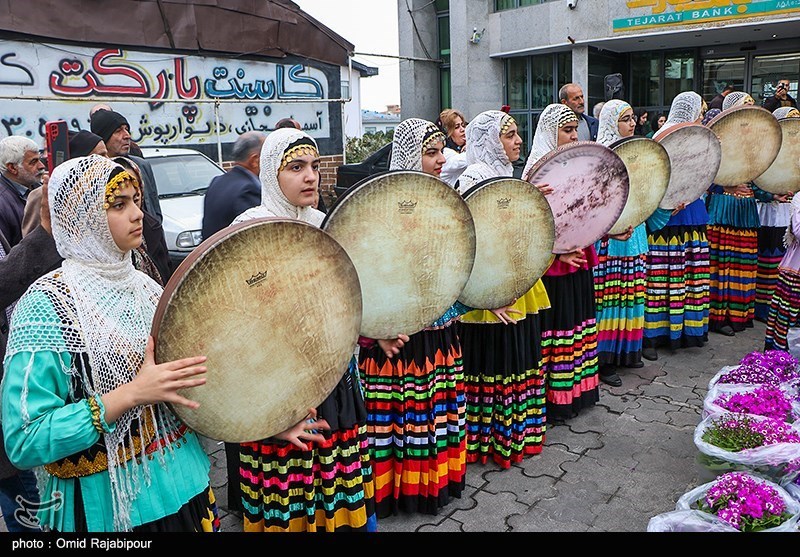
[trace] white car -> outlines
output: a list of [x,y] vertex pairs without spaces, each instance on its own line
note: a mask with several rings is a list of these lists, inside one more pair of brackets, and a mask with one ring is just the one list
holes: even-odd
[[156,180],[163,219],[162,224],[173,270],[202,240],[201,233],[205,192],[213,178],[225,172],[220,166],[204,154],[193,149],[177,148],[142,148],[143,156],[151,166]]

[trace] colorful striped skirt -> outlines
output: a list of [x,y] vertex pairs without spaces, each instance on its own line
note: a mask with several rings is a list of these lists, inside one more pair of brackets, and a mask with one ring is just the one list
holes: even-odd
[[435,514],[454,497],[460,497],[465,484],[466,460],[465,425],[466,402],[461,347],[454,320],[443,327],[426,329],[412,335],[396,357],[389,359],[378,345],[360,351],[359,362],[367,411],[367,427],[375,479],[375,501],[377,516],[381,518],[401,512]]
[[549,421],[573,418],[583,409],[595,405],[599,398],[599,384],[597,350],[597,331],[595,310],[593,276],[591,270],[582,270],[566,275],[541,277],[552,304],[552,308],[541,313],[542,341],[542,368],[546,378],[546,411]]
[[645,304],[644,347],[666,346],[672,349],[703,346],[708,339],[709,291],[709,252],[705,225],[678,225],[664,227],[648,236],[649,251],[647,255]]
[[786,251],[783,240],[786,231],[786,227],[761,226],[758,231],[758,261],[756,281],[755,310],[755,319],[763,322],[767,322],[772,296],[776,287],[778,275],[778,267]]
[[351,362],[351,367],[332,392],[318,408],[318,419],[326,419],[332,430],[323,432],[326,438],[324,443],[307,442],[308,450],[303,450],[288,442],[273,438],[240,445],[241,474],[244,526],[244,532],[305,532],[377,531],[377,521],[375,516],[373,474],[370,457],[364,403],[353,375],[356,362]]
[[540,366],[541,353],[540,344],[539,314],[529,314],[515,324],[462,322],[458,325],[464,349],[464,369],[467,403],[467,462],[486,463],[491,459],[504,469],[528,456],[541,453],[546,431],[544,376]]
[[756,280],[758,261],[758,228],[740,228],[717,224],[709,224],[707,228],[710,266],[709,283],[709,330],[715,331],[728,324],[734,331],[742,331],[748,327],[752,327],[755,312]]
[[646,254],[635,256],[608,256],[608,241],[600,242],[598,253],[599,264],[593,269],[597,327],[597,351],[599,364],[626,367],[641,362],[644,321],[646,278],[645,272]]
[[779,268],[778,278],[770,306],[765,335],[765,350],[781,350],[788,351],[787,333],[789,329],[800,326],[800,273],[791,269]]

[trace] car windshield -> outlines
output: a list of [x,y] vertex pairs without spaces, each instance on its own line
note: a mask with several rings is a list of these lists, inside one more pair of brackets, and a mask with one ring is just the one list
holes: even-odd
[[160,198],[167,197],[175,197],[187,195],[203,195],[213,178],[225,172],[204,156],[199,155],[180,155],[161,157],[151,157],[146,159],[151,165],[156,182]]

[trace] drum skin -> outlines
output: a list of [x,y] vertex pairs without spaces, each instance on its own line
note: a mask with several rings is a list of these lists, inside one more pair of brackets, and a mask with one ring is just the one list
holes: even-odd
[[490,309],[504,307],[511,304],[526,293],[544,273],[550,265],[555,237],[555,225],[551,209],[544,195],[533,185],[516,178],[493,178],[477,184],[464,194],[475,224],[476,244],[475,261],[468,281],[459,297],[459,301],[472,308]]
[[631,136],[617,141],[609,146],[624,162],[629,175],[629,196],[621,215],[608,234],[622,234],[630,227],[636,228],[654,213],[666,192],[670,177],[670,164],[668,152],[661,144],[651,139],[639,136]]
[[629,191],[629,178],[624,162],[610,148],[589,141],[571,143],[557,148],[541,158],[529,171],[526,181],[533,184],[547,184],[555,190],[546,197],[553,213],[555,225],[555,239],[553,253],[562,254],[576,251],[591,245],[606,235],[619,218],[627,200]]
[[766,172],[755,179],[754,183],[760,188],[774,194],[784,194],[790,192],[794,193],[800,190],[800,118],[794,117],[792,118],[785,118],[778,121],[782,134],[782,141],[780,150],[777,156]]
[[375,339],[396,338],[398,334],[411,335],[429,326],[442,316],[457,300],[468,280],[474,263],[476,240],[473,219],[466,203],[458,192],[437,177],[416,171],[391,171],[362,180],[345,193],[329,211],[321,226],[346,250],[356,268],[361,286],[363,307],[361,335]]
[[670,161],[670,177],[666,192],[659,204],[659,208],[673,210],[681,204],[688,205],[701,197],[711,185],[718,170],[722,155],[721,144],[715,133],[705,126],[695,123],[679,123],[669,128],[655,139],[667,150]]
[[719,138],[722,149],[721,163],[713,182],[722,186],[733,186],[751,182],[768,170],[780,151],[782,140],[781,128],[773,114],[761,107],[746,105],[731,108],[720,113],[709,122],[708,126]]
[[207,356],[206,384],[181,391],[182,396],[201,403],[196,411],[175,403],[170,408],[190,427],[208,438],[234,443],[264,439],[293,426],[328,396],[345,373],[358,339],[361,317],[360,287],[356,270],[345,251],[327,233],[311,225],[291,219],[264,218],[250,220],[219,231],[196,248],[178,267],[166,286],[156,310],[153,328],[157,363],[200,355]]

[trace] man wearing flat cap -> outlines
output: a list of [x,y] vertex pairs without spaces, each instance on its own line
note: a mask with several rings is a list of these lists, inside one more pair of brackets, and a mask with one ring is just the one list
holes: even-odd
[[157,218],[159,222],[163,221],[162,213],[159,201],[156,181],[151,166],[145,159],[130,154],[131,144],[130,126],[126,118],[121,114],[112,110],[99,109],[91,115],[90,125],[92,133],[98,135],[105,143],[110,159],[120,156],[130,158],[139,166],[142,176],[144,209]]

